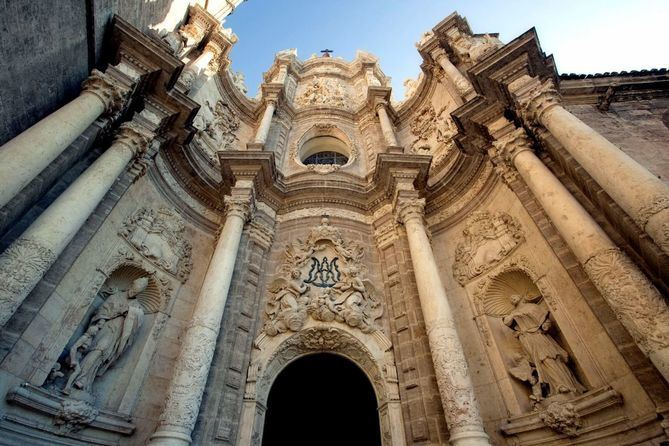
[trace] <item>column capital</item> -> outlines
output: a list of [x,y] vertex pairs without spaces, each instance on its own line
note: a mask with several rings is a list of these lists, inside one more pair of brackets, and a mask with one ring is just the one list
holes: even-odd
[[394,212],[397,221],[404,224],[413,219],[418,219],[422,223],[424,215],[424,210],[426,202],[425,198],[409,197],[405,197],[399,196],[394,203]]
[[508,84],[508,89],[515,101],[519,109],[521,114],[526,121],[540,123],[543,116],[549,109],[561,104],[561,97],[552,80],[548,79],[542,82],[538,78],[525,75]]
[[111,76],[96,69],[93,69],[90,76],[82,83],[82,93],[89,93],[94,95],[99,98],[104,105],[106,113],[112,114],[120,109],[123,105],[129,94],[130,90],[126,87],[113,80]]
[[225,211],[226,217],[235,216],[240,217],[245,222],[251,219],[255,210],[255,203],[252,191],[245,194],[238,194],[233,190],[231,195],[224,196]]
[[532,151],[532,144],[527,134],[523,128],[518,128],[499,137],[493,141],[493,148],[489,152],[491,158],[496,157],[500,157],[512,166],[514,160],[517,155],[525,151]]
[[113,144],[122,144],[130,148],[136,158],[147,152],[149,145],[155,136],[155,134],[139,124],[129,120],[121,125],[115,136]]

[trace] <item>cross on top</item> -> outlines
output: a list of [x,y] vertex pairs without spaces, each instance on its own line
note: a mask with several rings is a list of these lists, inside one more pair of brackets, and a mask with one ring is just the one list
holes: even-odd
[[323,55],[322,57],[331,57],[330,54],[331,53],[334,51],[329,49],[326,48],[326,49],[319,51],[324,54]]

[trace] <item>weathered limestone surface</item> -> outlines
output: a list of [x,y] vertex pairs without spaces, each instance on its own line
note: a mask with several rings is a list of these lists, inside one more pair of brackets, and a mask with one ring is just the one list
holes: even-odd
[[[360,50],[350,62],[336,56],[299,58],[294,49],[277,52],[254,99],[240,74],[230,72],[228,55],[235,36],[218,23],[240,3],[210,0],[205,8],[179,0],[132,5],[127,2],[92,2],[88,14],[75,4],[68,24],[60,10],[45,25],[45,36],[60,32],[60,38],[36,42],[33,53],[19,61],[11,52],[8,74],[36,99],[30,104],[10,91],[0,106],[0,118],[13,112],[0,129],[2,143],[36,123],[73,96],[71,77],[78,83],[103,52],[101,36],[113,26],[110,60],[124,62],[112,69],[138,84],[129,104],[144,111],[95,119],[107,109],[106,101],[78,101],[84,120],[48,155],[0,211],[1,268],[0,299],[8,304],[0,319],[0,444],[62,444],[261,445],[273,382],[289,363],[316,352],[344,356],[361,369],[374,389],[382,446],[434,445],[659,444],[669,438],[669,393],[665,297],[642,272],[656,279],[666,259],[652,240],[663,221],[649,229],[630,220],[621,227],[581,183],[571,177],[593,167],[570,156],[564,136],[578,117],[580,131],[601,142],[600,134],[656,176],[669,175],[667,72],[630,75],[619,89],[608,78],[564,80],[562,119],[545,122],[504,84],[529,72],[542,84],[553,76],[552,60],[541,53],[533,30],[505,46],[494,34],[478,34],[455,12],[440,22],[416,44],[423,61],[418,79],[407,81],[408,96],[397,104],[376,56]],[[19,37],[33,37],[31,27],[16,29],[17,16],[44,23],[44,6],[16,4],[0,20]],[[311,154],[342,162],[304,163]],[[130,21],[106,25],[113,12]],[[638,167],[623,170],[633,184]],[[625,201],[610,193],[612,205],[623,207]],[[127,135],[133,125],[149,131]],[[532,140],[517,126],[522,120]],[[327,428],[346,429],[345,421]]]

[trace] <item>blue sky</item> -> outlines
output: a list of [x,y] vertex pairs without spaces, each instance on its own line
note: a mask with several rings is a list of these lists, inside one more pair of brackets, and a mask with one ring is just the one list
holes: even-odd
[[669,47],[667,33],[669,14],[669,0],[468,0],[333,0],[245,0],[226,21],[225,26],[232,28],[240,39],[231,52],[232,69],[244,72],[251,97],[255,94],[263,72],[269,68],[277,51],[288,48],[297,48],[299,58],[305,59],[327,47],[334,50],[334,55],[351,60],[359,48],[379,56],[382,70],[392,78],[395,98],[403,98],[403,79],[418,76],[421,59],[413,45],[421,35],[453,11],[457,11],[467,19],[474,32],[498,32],[502,41],[507,42],[533,26],[537,28],[541,45],[546,54],[554,54],[559,73],[586,73],[667,67],[669,63]]

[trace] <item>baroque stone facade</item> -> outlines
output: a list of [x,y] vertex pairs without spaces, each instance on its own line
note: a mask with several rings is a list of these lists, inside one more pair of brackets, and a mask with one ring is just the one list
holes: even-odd
[[[423,59],[419,78],[405,82],[407,96],[400,102],[392,101],[390,82],[375,55],[360,50],[352,61],[328,56],[300,59],[294,49],[281,51],[269,62],[258,96],[248,97],[243,74],[231,72],[228,56],[238,37],[220,23],[241,1],[155,2],[140,7],[141,20],[120,5],[109,23],[96,6],[83,12],[94,20],[87,32],[107,34],[102,48],[89,47],[93,69],[74,98],[55,111],[45,103],[33,122],[15,126],[0,148],[0,402],[0,444],[245,445],[274,444],[268,422],[276,415],[275,384],[306,356],[337,355],[365,376],[375,408],[379,445],[482,445],[657,444],[669,441],[669,250],[669,186],[661,179],[669,175],[669,75],[666,70],[586,76],[557,74],[553,59],[542,52],[534,29],[505,44],[494,34],[473,33],[465,19],[453,12],[424,34],[415,46]],[[310,396],[309,410],[316,412],[333,403],[322,389],[289,388],[296,401]],[[333,433],[350,435],[344,409]],[[300,425],[291,434],[297,444],[302,430],[333,428]],[[359,395],[346,395],[348,407],[357,407]],[[42,91],[27,79],[25,91]],[[98,65],[95,53],[114,64]]]

